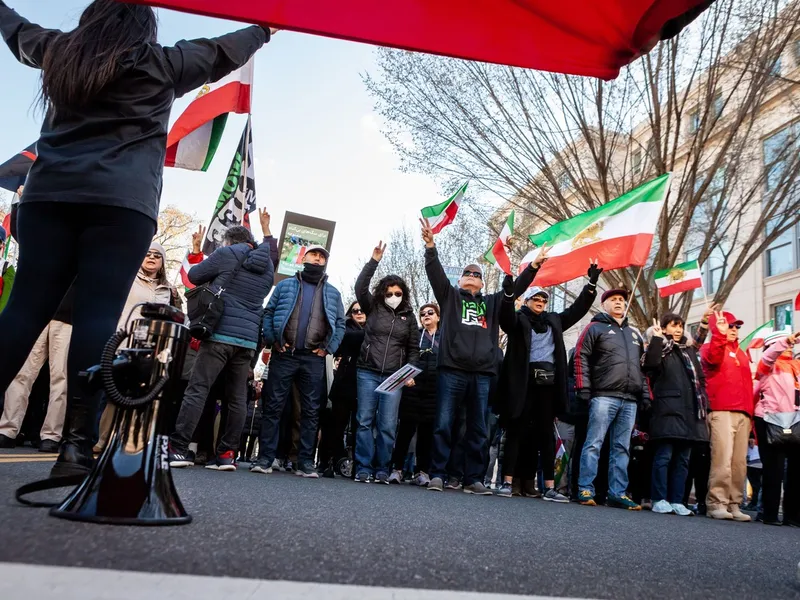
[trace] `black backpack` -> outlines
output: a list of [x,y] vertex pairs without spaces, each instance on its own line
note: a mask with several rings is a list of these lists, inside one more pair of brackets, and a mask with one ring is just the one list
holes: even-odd
[[[228,283],[233,279],[241,268],[249,253],[245,253],[239,262],[236,268],[213,281],[194,288],[186,292],[187,312],[190,322],[190,332],[193,337],[202,341],[210,338],[215,330],[224,310],[224,300],[222,296]],[[215,283],[219,290],[214,292],[211,288]]]

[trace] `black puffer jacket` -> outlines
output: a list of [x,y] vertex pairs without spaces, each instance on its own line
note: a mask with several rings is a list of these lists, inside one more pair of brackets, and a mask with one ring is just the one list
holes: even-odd
[[598,313],[583,331],[576,346],[575,377],[576,390],[583,395],[589,390],[592,397],[604,396],[649,403],[649,392],[641,367],[641,358],[644,352],[644,341],[639,331],[629,325],[626,318],[621,326],[614,318],[605,313]]
[[[662,357],[665,340],[660,337],[652,337],[642,365],[648,377],[652,391],[652,402],[649,427],[649,439],[672,439],[696,441],[709,441],[709,433],[705,417],[705,410],[701,410],[700,401],[706,409],[705,379],[696,348],[687,345],[683,348],[674,343],[672,349],[667,355]],[[693,366],[694,376],[690,375],[683,357],[684,352]],[[695,385],[691,382],[695,377]]]
[[432,336],[427,335],[421,328],[419,362],[415,365],[422,369],[422,373],[416,376],[414,387],[404,387],[400,410],[400,418],[411,418],[424,423],[433,423],[435,419],[437,398],[437,382],[438,374],[437,367],[439,347],[441,339],[441,329]]
[[371,258],[363,269],[356,281],[355,287],[356,297],[367,318],[365,329],[365,336],[357,366],[389,376],[407,363],[417,363],[419,358],[419,344],[420,334],[415,316],[406,298],[396,311],[390,308],[382,301],[374,298],[369,289],[370,282],[379,263]]
[[341,344],[335,355],[341,358],[334,376],[334,380],[329,393],[330,400],[335,403],[344,402],[353,410],[357,405],[357,375],[356,364],[365,336],[364,329],[350,317],[346,323],[345,333]]
[[[118,76],[84,107],[62,114],[48,110],[37,145],[37,158],[30,170],[21,203],[36,202],[73,202],[116,206],[138,211],[157,221],[167,143],[168,121],[174,100],[209,82],[218,81],[247,62],[253,54],[269,40],[269,31],[256,25],[218,38],[178,42],[174,47],[163,47],[157,44],[142,44],[131,49],[120,61]],[[62,32],[32,24],[0,1],[0,33],[15,57],[24,65],[40,69],[51,42]]]

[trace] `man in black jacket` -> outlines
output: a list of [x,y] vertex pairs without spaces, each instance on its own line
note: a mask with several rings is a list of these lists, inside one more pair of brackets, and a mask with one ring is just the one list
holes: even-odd
[[440,262],[430,225],[426,218],[422,223],[422,236],[426,246],[425,257],[426,272],[441,311],[442,333],[438,364],[437,413],[431,462],[431,480],[428,490],[443,491],[446,469],[452,446],[452,427],[456,410],[462,402],[466,405],[467,420],[464,440],[464,492],[481,495],[492,495],[483,483],[487,445],[487,430],[486,417],[491,377],[498,372],[497,349],[499,334],[499,313],[503,296],[514,299],[525,289],[515,290],[512,276],[505,277],[502,291],[489,295],[482,294],[484,283],[480,266],[472,264],[466,266],[457,286],[452,286]]
[[625,307],[630,293],[622,288],[605,291],[602,297],[603,313],[597,314],[582,333],[577,343],[575,367],[576,391],[579,397],[590,402],[589,426],[581,457],[579,483],[579,500],[581,504],[595,506],[593,483],[597,473],[599,456],[607,431],[611,432],[609,464],[609,490],[607,505],[632,510],[641,509],[627,494],[631,434],[635,423],[638,400],[649,400],[649,393],[641,368],[641,358],[644,353],[644,341],[640,333],[628,324]]

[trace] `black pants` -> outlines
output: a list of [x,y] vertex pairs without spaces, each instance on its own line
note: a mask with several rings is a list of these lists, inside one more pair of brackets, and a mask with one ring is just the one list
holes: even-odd
[[103,348],[115,331],[129,291],[156,229],[156,223],[145,215],[129,209],[99,205],[58,202],[23,202],[18,211],[17,220],[20,253],[16,277],[8,304],[0,317],[0,397],[19,371],[40,334],[51,320],[73,280],[77,279],[74,295],[73,328],[68,361],[68,382],[67,433],[76,404],[74,398],[81,396],[81,418],[91,428],[93,413],[97,411],[96,401],[82,395],[78,372],[99,363]]
[[[554,418],[553,409],[556,386],[545,386],[537,385],[529,378],[526,402],[522,414],[519,418],[510,420],[507,424],[507,435],[503,465],[504,477],[518,475],[526,479],[531,479],[531,470],[535,478],[537,460],[535,455],[540,454],[540,463],[544,480],[554,480],[555,439],[554,434]],[[521,471],[517,470],[518,464],[527,463],[528,468]]]
[[194,434],[206,404],[212,385],[220,374],[224,372],[226,382],[224,403],[227,407],[228,415],[224,430],[217,445],[217,455],[238,449],[247,409],[247,381],[254,350],[216,342],[206,341],[201,344],[196,361],[178,418],[175,432],[171,437],[171,445],[176,452],[186,452]]
[[393,468],[397,470],[403,470],[411,441],[416,433],[417,438],[415,455],[416,459],[416,473],[424,472],[429,474],[433,437],[434,423],[430,420],[420,420],[407,415],[402,417],[399,422],[394,451],[392,456]]
[[689,471],[683,496],[683,503],[688,504],[691,491],[694,485],[696,500],[699,506],[705,506],[708,493],[709,478],[711,465],[710,442],[693,442],[689,463]]
[[353,416],[354,412],[347,401],[339,399],[332,403],[331,409],[323,409],[320,416],[320,438],[319,448],[320,464],[324,466],[333,461],[334,465],[338,460],[347,456],[344,437],[348,424]]
[[766,423],[762,417],[755,417],[754,421],[757,437],[759,441],[759,453],[762,463],[762,509],[764,521],[777,521],[778,517],[782,484],[783,486],[783,522],[800,523],[800,447],[794,446],[776,447],[767,443]]
[[[576,418],[575,427],[575,439],[570,459],[571,485],[571,494],[573,498],[577,497],[579,490],[578,482],[580,473],[580,461],[582,450],[586,440],[588,431],[588,416]],[[604,441],[599,458],[597,475],[594,482],[595,490],[595,501],[599,504],[604,504],[608,493],[608,473],[609,451],[609,439],[607,435]]]
[[747,466],[747,478],[750,483],[752,490],[752,494],[750,498],[748,498],[748,504],[754,507],[758,505],[759,495],[761,489],[762,479],[762,468]]

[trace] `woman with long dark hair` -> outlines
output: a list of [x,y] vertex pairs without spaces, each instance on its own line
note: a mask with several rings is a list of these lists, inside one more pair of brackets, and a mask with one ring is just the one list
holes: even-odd
[[255,26],[217,38],[180,42],[173,48],[158,45],[156,17],[152,8],[109,0],[95,0],[84,10],[76,30],[65,32],[43,28],[24,19],[0,1],[0,32],[15,57],[24,65],[42,70],[40,100],[46,114],[37,146],[37,158],[30,171],[18,211],[16,227],[20,249],[18,273],[8,305],[0,317],[0,391],[5,390],[22,365],[33,344],[55,312],[69,286],[76,280],[72,339],[68,363],[68,405],[64,439],[52,476],[86,473],[91,467],[97,400],[82,393],[78,373],[98,362],[103,348],[115,329],[127,296],[156,230],[164,164],[169,113],[175,99],[244,65],[270,37],[270,30]]
[[[365,265],[356,281],[355,290],[358,301],[368,318],[365,329],[365,337],[358,362],[357,381],[358,398],[356,448],[356,481],[368,483],[373,474],[376,482],[388,484],[391,470],[391,460],[396,436],[398,415],[402,388],[390,393],[380,393],[375,390],[391,375],[406,363],[418,363],[420,334],[410,301],[408,288],[404,280],[395,274],[381,278],[371,294],[368,287],[387,246],[380,242],[373,251],[372,259]],[[412,387],[413,380],[406,384]]]

